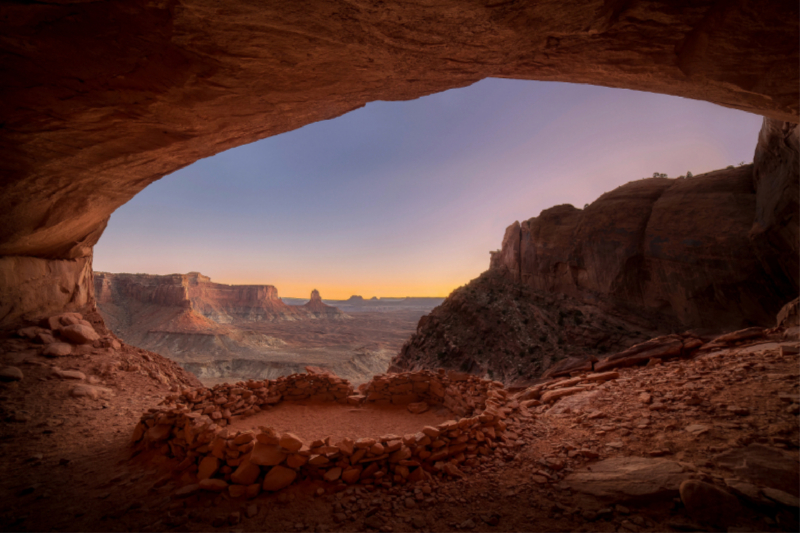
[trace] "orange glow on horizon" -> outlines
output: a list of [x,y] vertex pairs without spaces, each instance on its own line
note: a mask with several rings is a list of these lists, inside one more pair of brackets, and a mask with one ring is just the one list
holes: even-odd
[[283,281],[279,280],[268,281],[243,278],[232,276],[223,276],[217,279],[211,276],[211,282],[232,285],[271,285],[276,287],[280,297],[299,298],[309,298],[311,292],[314,288],[319,291],[323,299],[330,300],[345,300],[355,295],[362,296],[365,300],[373,297],[384,298],[420,297],[434,297],[445,298],[454,290],[470,281],[446,283],[394,283],[359,285],[349,283],[340,285],[325,283],[316,284],[287,280]]

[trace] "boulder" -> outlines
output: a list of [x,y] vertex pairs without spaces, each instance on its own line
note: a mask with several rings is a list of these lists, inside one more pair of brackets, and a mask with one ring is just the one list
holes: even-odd
[[659,502],[671,502],[672,498],[678,496],[681,483],[691,477],[678,462],[657,458],[626,457],[615,457],[591,464],[566,476],[563,482],[574,492],[608,503],[622,503],[645,504]]
[[89,344],[99,339],[100,337],[92,327],[81,324],[74,324],[65,327],[60,330],[61,336],[75,344]]
[[682,502],[693,519],[716,526],[725,527],[737,524],[743,509],[737,497],[717,486],[697,480],[686,480],[681,483],[679,490]]
[[786,492],[796,497],[800,495],[800,464],[794,455],[783,450],[753,443],[745,448],[732,449],[716,455],[711,459],[716,466],[732,471],[738,477],[749,481],[757,485],[769,487]]

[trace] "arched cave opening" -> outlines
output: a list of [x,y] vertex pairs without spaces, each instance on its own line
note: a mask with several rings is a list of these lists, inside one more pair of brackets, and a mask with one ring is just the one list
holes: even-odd
[[[784,306],[776,324],[767,324],[767,310],[798,294],[798,7],[796,2],[700,1],[372,2],[216,2],[212,0],[171,0],[164,2],[11,2],[0,6],[0,117],[0,289],[2,450],[5,468],[0,523],[13,530],[208,530],[227,525],[248,530],[424,530],[729,529],[797,531],[797,307]],[[563,208],[509,227],[481,285],[457,290],[445,312],[426,317],[392,369],[463,364],[465,370],[483,370],[485,346],[469,352],[446,337],[454,316],[478,340],[488,331],[516,334],[543,318],[573,332],[593,317],[565,303],[576,297],[635,303],[623,313],[640,314],[642,302],[655,301],[679,322],[714,316],[739,327],[747,310],[757,310],[753,326],[710,341],[684,331],[585,362],[563,353],[561,372],[521,391],[454,371],[395,373],[355,395],[358,403],[425,388],[465,414],[415,435],[388,435],[358,443],[302,442],[287,435],[230,433],[217,423],[269,394],[327,383],[338,393],[352,391],[342,382],[310,373],[290,380],[208,390],[171,362],[153,353],[119,343],[93,309],[92,254],[111,214],[154,181],[206,156],[346,113],[375,100],[408,100],[473,83],[488,77],[570,82],[647,91],[703,100],[765,116],[751,168],[731,169],[753,193],[722,193],[725,199],[692,209],[681,186],[658,197],[670,203],[646,225],[674,223],[695,234],[700,221],[722,235],[733,227],[719,222],[751,208],[745,245],[708,259],[718,275],[703,291],[664,290],[697,282],[707,269],[659,270],[655,258],[698,246],[692,237],[674,246],[655,233],[640,254],[618,257],[622,276],[597,276],[598,238],[588,210]],[[543,253],[533,237],[564,225],[582,246]],[[526,348],[506,344],[497,369],[510,384]],[[40,341],[54,333],[79,341],[68,353],[45,359]],[[726,267],[743,260],[760,275],[726,283]],[[718,195],[721,175],[712,175],[700,192]],[[624,201],[592,216],[632,213]],[[475,303],[495,309],[487,321],[473,312]],[[519,301],[538,302],[542,291],[559,295],[525,308]],[[130,439],[146,445],[132,461]],[[540,309],[555,302],[558,312],[546,317]],[[253,470],[254,440],[263,445]],[[100,338],[79,339],[86,326]],[[555,335],[551,342],[559,347],[572,339]],[[412,373],[426,385],[408,384]],[[276,486],[298,481],[277,494]]]

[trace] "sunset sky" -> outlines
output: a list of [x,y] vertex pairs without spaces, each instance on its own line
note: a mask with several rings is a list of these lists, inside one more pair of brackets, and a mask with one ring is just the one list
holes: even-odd
[[375,102],[339,118],[314,124],[204,159],[151,185],[115,213],[95,250],[94,267],[97,271],[166,274],[199,271],[219,283],[276,285],[281,296],[306,297],[316,287],[326,299],[344,299],[355,293],[364,296],[444,296],[488,269],[489,251],[499,249],[505,228],[516,220],[529,219],[552,205],[570,203],[579,208],[619,185],[660,172],[676,177],[690,171],[697,174],[752,160],[761,117],[699,101],[626,90],[548,82],[487,79],[466,88],[452,90],[407,102]]

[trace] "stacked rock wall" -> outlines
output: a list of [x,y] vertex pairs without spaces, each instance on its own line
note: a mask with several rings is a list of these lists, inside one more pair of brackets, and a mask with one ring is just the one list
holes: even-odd
[[[424,372],[378,376],[364,387],[365,394],[355,394],[347,381],[328,374],[297,374],[273,380],[240,382],[236,384],[184,390],[165,399],[162,407],[150,409],[136,427],[132,440],[138,449],[150,448],[178,461],[177,467],[191,483],[179,490],[179,495],[188,495],[198,490],[227,491],[232,497],[255,496],[262,490],[276,491],[286,487],[299,477],[320,478],[330,482],[391,485],[423,480],[436,473],[464,476],[457,466],[463,464],[473,466],[486,461],[499,449],[512,448],[517,437],[506,430],[505,418],[515,411],[515,416],[530,416],[525,407],[509,397],[501,384],[458,373]],[[369,402],[400,403],[400,398],[430,401],[435,404],[451,405],[463,414],[472,406],[472,415],[426,427],[416,434],[345,438],[332,444],[329,438],[308,442],[290,433],[279,435],[270,427],[235,432],[226,427],[234,416],[248,416],[281,401],[302,399],[354,403]]]
[[423,402],[430,405],[443,405],[458,416],[465,416],[469,414],[478,414],[484,410],[486,401],[491,389],[502,389],[502,383],[484,380],[470,374],[440,369],[436,372],[425,370],[395,374],[377,375],[368,383],[359,388],[362,394],[355,397],[359,401],[396,404],[403,405]]

